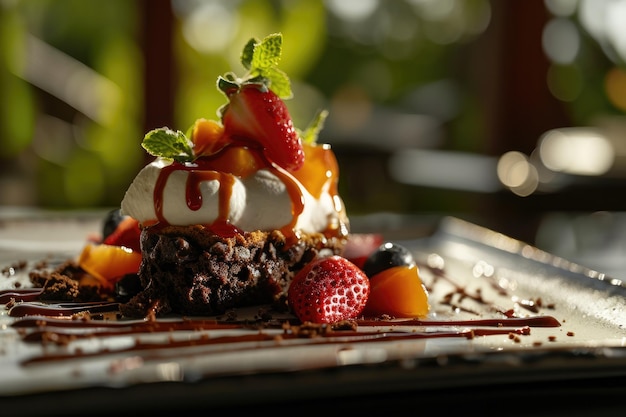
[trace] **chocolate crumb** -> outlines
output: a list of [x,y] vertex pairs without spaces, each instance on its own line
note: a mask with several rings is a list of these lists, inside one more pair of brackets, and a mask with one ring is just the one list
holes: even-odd
[[356,331],[358,326],[356,322],[351,320],[345,320],[332,324],[332,329],[335,330],[349,330]]

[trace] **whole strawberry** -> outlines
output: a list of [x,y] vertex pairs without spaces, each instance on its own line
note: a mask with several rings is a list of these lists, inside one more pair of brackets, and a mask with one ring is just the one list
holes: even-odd
[[331,256],[315,260],[308,265],[295,276],[288,291],[288,301],[291,309],[302,322],[331,323],[355,318],[363,311],[369,295],[370,288],[369,279],[356,265],[341,256]]

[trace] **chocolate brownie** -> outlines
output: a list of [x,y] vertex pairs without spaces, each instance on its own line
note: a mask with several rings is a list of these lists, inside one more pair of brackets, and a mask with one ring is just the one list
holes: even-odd
[[307,263],[319,254],[325,252],[335,254],[341,253],[345,240],[338,238],[329,238],[322,234],[306,234],[294,242],[289,242],[280,231],[263,232],[259,231],[236,234],[232,237],[225,237],[212,233],[202,225],[188,226],[148,227],[141,232],[142,259],[139,276],[143,290],[120,308],[125,316],[143,317],[153,314],[160,316],[170,313],[194,315],[219,315],[234,307],[267,304],[279,304],[283,302],[289,285],[294,275]]

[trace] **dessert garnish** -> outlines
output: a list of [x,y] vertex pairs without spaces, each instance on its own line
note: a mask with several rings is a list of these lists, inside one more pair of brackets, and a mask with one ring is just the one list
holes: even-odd
[[317,135],[328,112],[320,110],[307,131],[300,131],[294,127],[284,100],[292,96],[289,78],[276,67],[282,52],[282,34],[272,34],[260,41],[252,39],[247,43],[241,56],[241,63],[247,71],[241,79],[232,72],[218,78],[217,86],[229,100],[217,111],[220,120],[198,119],[186,133],[168,128],[155,129],[146,134],[142,146],[157,159],[142,170],[128,190],[121,204],[123,212],[134,218],[144,227],[156,224],[182,226],[201,224],[224,236],[233,236],[244,232],[278,230],[289,239],[297,241],[300,233],[322,233],[329,237],[345,238],[348,233],[348,220],[337,190],[338,164],[329,145],[316,143]]
[[296,275],[289,288],[288,299],[290,308],[301,321],[317,323],[332,323],[357,318],[366,306],[370,290],[370,283],[368,278],[362,270],[345,258],[338,256],[318,258],[310,263]]
[[411,252],[401,245],[393,242],[384,242],[366,259],[363,265],[363,270],[370,279],[370,296],[363,314],[374,317],[384,315],[396,317],[424,317],[428,315],[430,308],[427,290],[421,280],[418,267]]
[[[248,72],[241,78],[230,72],[218,77],[217,86],[230,101],[217,110],[222,123],[213,120],[199,119],[191,129],[190,135],[167,128],[155,129],[146,134],[142,146],[153,156],[173,159],[178,162],[191,162],[202,156],[214,155],[229,144],[234,143],[261,149],[264,155],[281,166],[291,170],[299,169],[305,160],[299,133],[295,128],[286,106],[283,100],[292,98],[291,84],[288,76],[277,67],[282,55],[282,35],[278,33],[269,35],[261,41],[253,38],[248,41],[241,55],[241,63]],[[313,136],[306,135],[310,140],[314,140]]]

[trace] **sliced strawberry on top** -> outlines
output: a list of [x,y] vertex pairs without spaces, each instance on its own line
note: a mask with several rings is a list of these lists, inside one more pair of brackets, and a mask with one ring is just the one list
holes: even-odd
[[244,142],[256,142],[262,146],[266,156],[269,160],[286,169],[292,171],[298,170],[304,164],[304,152],[301,140],[294,126],[287,108],[282,99],[264,85],[255,83],[245,83],[239,86],[232,84],[225,86],[223,91],[227,95],[229,102],[222,111],[222,122],[224,126],[224,133],[234,140],[240,140]]

